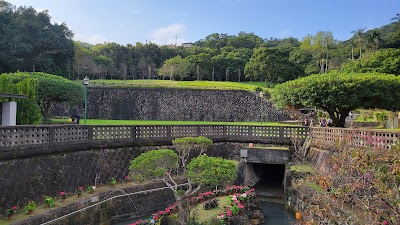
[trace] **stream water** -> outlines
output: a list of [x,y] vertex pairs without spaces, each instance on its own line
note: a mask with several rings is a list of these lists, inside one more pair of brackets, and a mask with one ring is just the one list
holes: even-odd
[[[296,224],[296,220],[295,220],[294,216],[284,209],[284,205],[277,203],[262,201],[261,204],[265,218],[265,223],[262,224],[265,225],[292,225]],[[140,219],[138,219],[138,218],[119,222],[114,224],[115,225],[128,225]],[[144,219],[148,218],[149,217],[145,217]]]

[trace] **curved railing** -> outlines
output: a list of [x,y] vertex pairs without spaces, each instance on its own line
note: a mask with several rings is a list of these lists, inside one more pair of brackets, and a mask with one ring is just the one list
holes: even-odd
[[106,141],[136,141],[134,140],[147,141],[158,140],[171,141],[175,138],[190,136],[205,136],[213,139],[231,141],[237,140],[260,141],[276,143],[290,143],[290,138],[293,137],[304,139],[308,136],[308,127],[280,126],[258,126],[236,125],[142,125],[138,126],[122,125],[43,125],[41,126],[6,126],[0,127],[0,149],[13,148],[27,146],[31,147],[38,146],[53,146],[68,145],[76,143]]

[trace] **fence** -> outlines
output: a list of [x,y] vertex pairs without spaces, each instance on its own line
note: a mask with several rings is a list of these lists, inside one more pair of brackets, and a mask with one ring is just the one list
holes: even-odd
[[382,131],[376,130],[355,129],[339,128],[323,128],[318,127],[310,129],[310,134],[312,138],[312,143],[315,145],[320,145],[324,146],[331,147],[338,144],[342,144],[345,142],[353,146],[378,146],[383,147],[387,149],[391,149],[393,145],[396,144],[400,137],[400,132],[383,130]]
[[8,126],[0,127],[0,149],[23,147],[48,147],[74,144],[82,142],[111,141],[147,141],[158,140],[171,141],[176,138],[190,136],[205,136],[214,139],[232,141],[242,141],[246,142],[255,141],[259,141],[284,144],[291,143],[291,138],[305,139],[308,134],[308,128],[304,127],[276,126],[256,126],[234,125],[143,125],[139,126],[121,125],[106,125],[102,126],[76,125],[43,125],[41,126]]

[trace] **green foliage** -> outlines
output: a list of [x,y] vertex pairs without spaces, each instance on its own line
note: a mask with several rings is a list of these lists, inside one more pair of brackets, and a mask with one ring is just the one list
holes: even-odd
[[370,72],[384,73],[400,75],[400,49],[382,49],[367,55],[362,58],[357,60],[351,61],[342,65],[341,71],[346,72],[371,73]]
[[200,151],[198,155],[200,155],[208,149],[213,144],[212,140],[206,137],[202,136],[197,136],[199,137],[189,137],[177,138],[172,141],[173,144],[176,148],[178,152],[183,168],[185,169],[188,160],[191,152],[193,150],[197,147]]
[[39,106],[37,103],[37,85],[38,81],[34,78],[29,78],[22,80],[16,80],[13,76],[13,74],[0,74],[0,93],[9,93],[27,95],[29,99],[16,99],[18,111],[17,109],[17,125],[34,124],[38,124],[42,122],[42,117]]
[[160,179],[164,177],[168,173],[177,168],[178,164],[178,157],[176,153],[172,150],[168,149],[158,149],[156,150],[152,150],[142,154],[132,160],[131,159],[131,164],[129,168],[130,172],[130,177],[134,180],[140,182],[147,180]]
[[185,78],[189,76],[194,67],[194,64],[185,59],[184,60],[181,56],[177,56],[166,60],[163,65],[159,70],[159,74],[165,77],[166,76],[170,78],[170,79],[174,79],[179,77],[181,81]]
[[217,157],[209,157],[206,155],[201,155],[191,161],[187,166],[188,177],[190,178],[192,182],[197,184],[214,186],[228,184],[232,182],[236,179],[237,173],[236,165],[232,161]]
[[386,123],[387,119],[388,121],[388,116],[386,112],[378,111],[377,111],[373,113],[374,120],[378,122],[379,122],[380,126],[380,127],[384,127]]
[[51,207],[55,205],[55,202],[53,198],[49,196],[45,196],[45,201],[44,199],[45,204],[49,207]]
[[34,201],[30,201],[25,207],[25,210],[28,211],[34,211],[36,207],[36,205]]
[[[48,118],[49,112],[53,104],[59,102],[68,102],[72,104],[76,104],[83,101],[83,89],[81,85],[59,76],[43,73],[38,72],[34,73],[16,72],[18,73],[12,73],[0,75],[8,77],[13,83],[19,83],[18,88],[21,92],[27,92],[30,96],[32,100],[36,100],[41,110],[42,115],[46,119]],[[33,109],[28,112],[34,113]],[[33,108],[30,104],[29,106]]]
[[400,109],[400,105],[396,103],[400,97],[400,79],[393,75],[373,73],[367,74],[358,74],[354,73],[348,74],[340,74],[336,72],[320,75],[311,75],[307,77],[301,78],[278,85],[274,89],[272,93],[272,99],[278,107],[293,106],[301,107],[306,106],[311,107],[315,106],[329,113],[335,126],[343,126],[346,117],[350,111],[359,108],[375,108],[386,109],[394,111]]
[[67,76],[70,68],[70,63],[73,59],[73,46],[72,39],[73,33],[68,28],[65,23],[59,24],[52,24],[50,15],[47,10],[38,13],[33,7],[24,7],[15,8],[6,2],[0,1],[1,5],[5,4],[0,13],[0,25],[1,29],[0,36],[0,73],[6,72],[25,71],[46,71],[50,73],[56,73],[62,75]]
[[297,65],[289,60],[289,52],[287,49],[277,48],[269,48],[261,47],[253,50],[253,53],[249,61],[245,67],[245,72],[246,78],[251,79],[258,80],[262,80],[269,83],[281,83],[290,80],[295,79],[303,75],[304,71]]
[[113,177],[110,182],[111,185],[116,185],[118,183],[116,179],[116,178]]

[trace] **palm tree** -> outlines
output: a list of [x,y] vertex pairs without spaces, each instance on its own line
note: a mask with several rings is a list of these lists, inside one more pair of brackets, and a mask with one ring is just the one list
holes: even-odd
[[395,22],[395,23],[400,22],[400,13],[397,13],[395,17],[391,18],[391,20]]
[[367,28],[361,28],[359,29],[358,29],[354,31],[351,32],[355,35],[352,37],[355,37],[357,42],[359,46],[360,52],[360,60],[362,56],[362,46],[364,42],[364,33],[366,29]]
[[380,32],[376,30],[371,31],[373,32],[368,33],[367,40],[368,40],[368,44],[371,48],[371,50],[375,50],[379,49],[380,46],[382,42],[382,40]]

